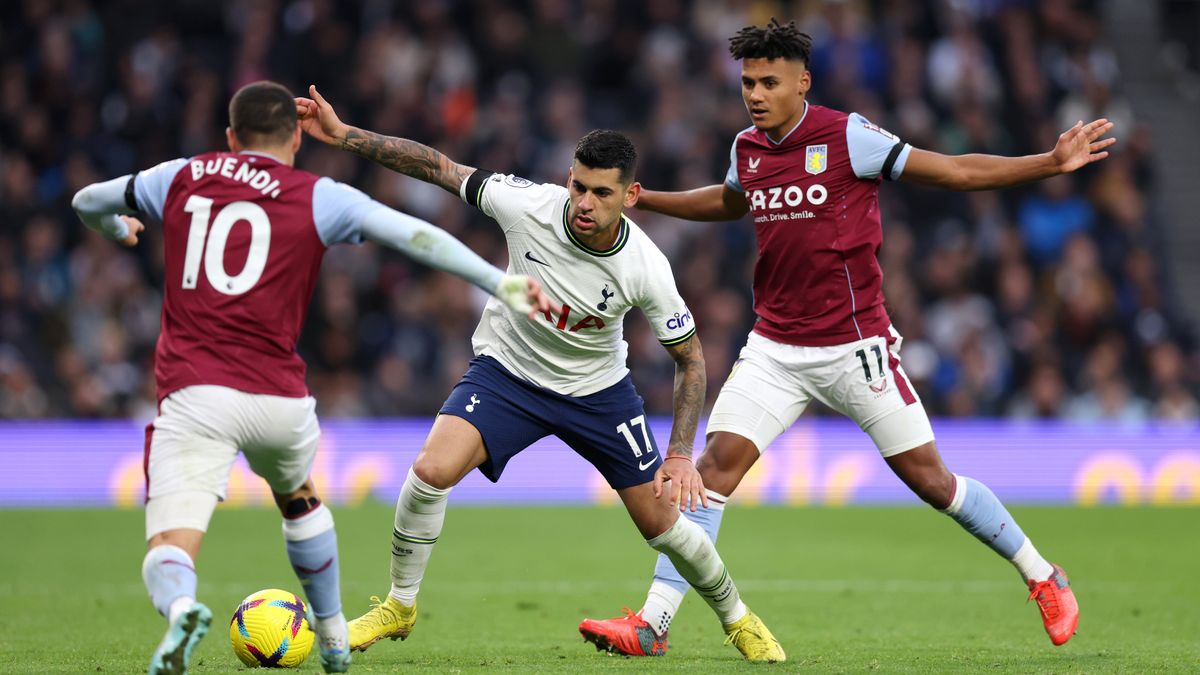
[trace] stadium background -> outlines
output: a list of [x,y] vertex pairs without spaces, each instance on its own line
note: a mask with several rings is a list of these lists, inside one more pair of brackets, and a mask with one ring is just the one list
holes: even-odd
[[[951,467],[974,466],[1006,498],[1037,501],[1200,502],[1200,361],[1195,330],[1195,228],[1169,186],[1181,171],[1163,161],[1192,138],[1162,127],[1162,105],[1195,110],[1197,3],[1018,1],[785,2],[569,0],[341,3],[322,0],[154,3],[73,0],[0,5],[0,419],[0,461],[3,505],[139,503],[142,426],[154,413],[152,360],[161,296],[161,241],[154,225],[137,250],[123,250],[82,227],[69,208],[70,195],[88,183],[224,145],[227,98],[242,83],[271,77],[299,92],[315,82],[349,123],[422,141],[465,163],[548,181],[563,181],[576,138],[594,126],[631,132],[641,152],[639,177],[649,188],[682,190],[722,179],[732,138],[747,122],[726,40],[738,27],[773,16],[794,17],[814,36],[812,101],[861,113],[918,146],[946,152],[1044,152],[1074,120],[1105,116],[1117,122],[1114,156],[1078,174],[1008,191],[959,194],[898,184],[883,186],[885,288],[891,317],[905,337],[904,362],[931,415],[956,422],[935,424]],[[300,347],[326,429],[321,474],[336,500],[390,499],[441,401],[465,368],[483,294],[370,244],[329,253]],[[634,210],[631,214],[669,256],[706,348],[710,406],[752,322],[749,279],[754,256],[753,228],[746,222],[697,225]],[[887,472],[865,436],[816,405],[756,470],[767,478],[744,499],[793,503],[913,501]],[[383,202],[429,219],[503,267],[504,241],[492,223],[440,190],[306,140],[297,165],[357,185]],[[517,461],[499,489],[473,477],[457,495],[463,500],[604,500],[606,493],[587,466],[548,440]],[[652,416],[670,414],[672,363],[635,312],[626,323],[631,368]],[[259,485],[240,464],[232,498],[261,502]],[[1040,466],[1053,490],[1030,489],[1030,466]],[[401,418],[367,425],[354,419]]]
[[[813,102],[858,110],[916,145],[944,151],[1035,152],[1076,119],[1104,115],[1118,122],[1114,156],[1077,176],[998,193],[962,195],[891,183],[882,187],[888,308],[906,339],[904,361],[931,413],[948,464],[993,486],[1045,554],[1068,567],[1084,611],[1079,636],[1051,650],[1015,574],[948,520],[916,505],[855,426],[815,408],[768,452],[743,483],[726,514],[719,547],[741,590],[789,651],[785,672],[1200,672],[1197,510],[1131,506],[1200,503],[1200,423],[1196,334],[1200,281],[1200,133],[1200,1],[946,0],[747,2],[732,0],[473,0],[253,1],[16,0],[0,3],[0,609],[0,673],[136,672],[163,628],[137,575],[142,555],[142,427],[153,414],[151,356],[158,325],[162,247],[153,224],[142,247],[128,252],[83,228],[68,206],[78,187],[182,155],[222,147],[227,97],[242,83],[269,76],[297,90],[316,82],[349,122],[433,144],[461,162],[561,182],[576,138],[591,127],[619,127],[634,135],[642,156],[640,178],[651,188],[708,185],[724,175],[732,135],[747,125],[725,39],[742,25],[796,17],[815,38]],[[454,491],[449,519],[422,587],[422,624],[413,639],[356,656],[355,672],[647,672],[642,660],[604,659],[577,642],[576,623],[640,603],[654,559],[621,512],[588,466],[549,440],[515,459],[499,486],[473,475]],[[338,520],[344,600],[351,616],[384,588],[394,496],[440,401],[464,368],[482,298],[463,284],[369,246],[335,249],[327,260],[302,343],[325,432],[315,475]],[[635,211],[631,214],[671,257],[707,349],[711,401],[750,325],[751,224],[688,224]],[[200,560],[200,593],[220,618],[259,587],[295,588],[272,508],[218,508]],[[447,228],[500,265],[505,254],[495,227],[442,191],[308,142],[297,161]],[[657,672],[748,672],[701,602],[690,598],[671,629],[671,653],[651,664]],[[637,315],[628,324],[633,374],[665,440],[672,365]],[[222,635],[200,644],[193,672],[241,672]],[[266,505],[262,484],[239,463],[231,481],[230,503]]]

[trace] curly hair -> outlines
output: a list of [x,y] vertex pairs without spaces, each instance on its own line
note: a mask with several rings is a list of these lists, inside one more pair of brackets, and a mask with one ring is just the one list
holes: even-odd
[[736,60],[749,58],[798,60],[808,65],[812,46],[812,37],[800,31],[794,20],[785,25],[781,24],[773,17],[765,27],[749,26],[742,29],[730,39],[729,51]]

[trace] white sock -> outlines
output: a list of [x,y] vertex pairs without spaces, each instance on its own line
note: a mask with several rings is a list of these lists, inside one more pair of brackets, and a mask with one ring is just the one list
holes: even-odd
[[1038,582],[1048,580],[1054,572],[1053,567],[1036,549],[1027,536],[1023,543],[1010,561],[1014,565],[1025,580]]
[[677,571],[707,602],[724,625],[730,625],[746,615],[747,610],[713,543],[700,526],[684,517],[679,517],[670,529],[647,542],[652,548],[668,556]]
[[153,604],[157,610],[171,622],[190,607],[195,601],[197,577],[193,562],[188,553],[181,548],[173,545],[160,545],[149,550],[143,560],[142,573],[143,579]]
[[411,467],[397,502],[392,541],[391,575],[392,585],[389,595],[405,606],[413,605],[433,548],[442,529],[449,490],[432,487],[417,477]]
[[195,598],[185,596],[178,598],[172,602],[169,608],[167,617],[169,623],[174,624],[177,618],[189,609],[196,603]]
[[653,629],[660,637],[666,633],[684,598],[684,594],[667,584],[655,581],[650,587],[647,598],[641,612],[643,619],[648,622]]
[[343,614],[340,612],[335,615],[323,619],[317,618],[314,629],[321,648],[325,651],[344,651],[349,650],[347,622]]

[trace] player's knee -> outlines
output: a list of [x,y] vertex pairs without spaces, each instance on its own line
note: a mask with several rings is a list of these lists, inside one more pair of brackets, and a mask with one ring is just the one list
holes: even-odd
[[729,496],[736,489],[745,472],[735,467],[722,466],[716,462],[704,462],[703,456],[697,464],[697,468],[700,473],[706,489],[714,491],[719,494]]
[[442,489],[448,489],[454,486],[459,478],[459,472],[457,467],[452,467],[429,453],[421,452],[414,462],[412,469],[417,478],[431,487]]
[[727,496],[732,494],[748,470],[758,458],[757,448],[748,440],[743,443],[733,444],[718,442],[711,443],[697,462],[697,469],[700,473],[706,488]]
[[927,471],[918,476],[910,483],[913,490],[920,498],[928,504],[938,509],[945,509],[950,503],[953,497],[955,481],[953,474],[944,471]]

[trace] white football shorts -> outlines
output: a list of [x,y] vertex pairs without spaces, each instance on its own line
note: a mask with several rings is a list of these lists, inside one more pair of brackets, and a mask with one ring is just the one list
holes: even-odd
[[315,399],[253,394],[222,386],[198,385],[176,390],[161,402],[158,416],[147,430],[146,468],[147,480],[147,538],[166,530],[184,528],[205,531],[217,501],[225,498],[230,472],[239,450],[245,454],[250,468],[280,494],[297,490],[308,478],[317,448],[320,431],[315,411]]
[[899,349],[903,338],[891,327],[889,336],[873,337],[841,345],[823,347],[795,346],[777,342],[752,332],[720,391],[709,418],[706,433],[721,431],[735,433],[752,441],[760,452],[791,426],[814,398],[856,422],[873,440],[883,457],[893,456],[934,440],[930,422],[918,396],[900,365]]

